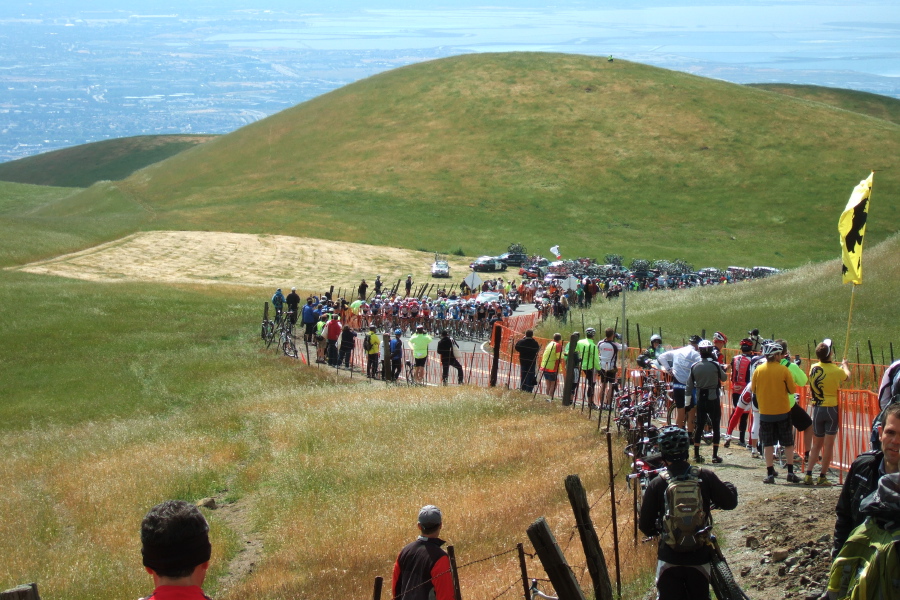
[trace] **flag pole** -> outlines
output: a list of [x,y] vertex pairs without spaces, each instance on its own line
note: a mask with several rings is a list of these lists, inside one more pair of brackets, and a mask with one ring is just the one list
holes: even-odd
[[850,309],[849,309],[847,330],[844,348],[843,353],[843,360],[846,360],[849,347],[850,339],[850,334],[852,317],[853,303],[855,295],[855,290],[858,285],[854,283],[852,286],[851,291]]

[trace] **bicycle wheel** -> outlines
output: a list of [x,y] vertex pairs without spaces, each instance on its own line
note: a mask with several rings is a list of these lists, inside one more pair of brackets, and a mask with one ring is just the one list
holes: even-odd
[[282,350],[285,356],[296,359],[299,356],[297,348],[292,339],[286,338],[282,344]]
[[711,582],[713,590],[718,600],[747,600],[747,596],[737,583],[726,561],[714,555],[711,565]]
[[274,340],[275,334],[275,327],[273,321],[267,321],[264,325],[264,339],[266,343],[266,348],[270,347]]
[[672,425],[674,420],[675,412],[676,405],[673,401],[669,406],[666,413],[666,425]]

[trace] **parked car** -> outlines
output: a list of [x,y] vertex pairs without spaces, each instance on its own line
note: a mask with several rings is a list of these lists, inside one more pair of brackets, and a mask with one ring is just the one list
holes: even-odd
[[450,277],[450,267],[447,261],[443,261],[439,260],[434,262],[431,267],[431,277]]
[[500,302],[500,293],[492,291],[486,291],[478,294],[475,300],[478,303],[485,303]]
[[500,255],[498,258],[502,261],[508,265],[517,266],[521,266],[527,262],[528,262],[529,258],[526,254],[522,253],[511,253],[507,252]]
[[470,268],[474,271],[490,272],[506,270],[506,264],[497,258],[488,256],[480,257],[470,264]]
[[542,277],[547,273],[550,262],[544,258],[538,257],[538,259],[529,263],[531,264],[523,264],[519,271],[519,276],[530,278],[537,278]]
[[760,266],[754,266],[752,269],[753,276],[758,278],[777,274],[781,272],[779,269],[770,267]]

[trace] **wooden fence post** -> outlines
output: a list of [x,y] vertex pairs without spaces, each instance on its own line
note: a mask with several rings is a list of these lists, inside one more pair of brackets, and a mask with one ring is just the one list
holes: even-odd
[[391,333],[384,333],[382,344],[384,351],[384,356],[382,368],[382,379],[385,381],[391,381],[391,372],[392,366],[390,346],[391,337]]
[[40,600],[37,584],[35,583],[30,583],[28,584],[20,585],[14,588],[0,592],[0,600]]
[[591,518],[586,492],[578,475],[569,475],[565,481],[565,486],[576,521],[587,561],[587,565],[594,587],[596,600],[612,600],[613,596],[609,574],[602,549]]
[[568,355],[567,359],[562,399],[562,405],[567,406],[571,405],[573,401],[572,396],[573,392],[576,348],[580,336],[580,332],[573,332],[570,338],[569,345]]
[[459,582],[458,571],[455,554],[454,546],[450,545],[447,549],[449,557],[454,590],[454,596],[455,600],[461,600],[461,594]]
[[492,334],[493,353],[493,358],[491,364],[489,386],[492,387],[496,387],[498,378],[499,363],[501,350],[502,338],[502,327],[495,323]]
[[586,600],[575,577],[544,518],[540,517],[528,527],[527,534],[560,600]]
[[617,596],[621,599],[621,577],[619,547],[619,541],[617,523],[617,517],[615,493],[615,474],[613,468],[612,433],[607,429],[606,434],[608,453],[608,463],[610,483],[610,497],[612,525],[614,541],[614,550],[616,573]]
[[374,583],[373,596],[372,595],[373,600],[381,600],[382,589],[383,585],[383,579],[381,576],[377,576]]
[[524,600],[531,600],[527,569],[525,558],[524,548],[522,543],[517,543],[517,548],[524,591]]
[[263,321],[268,321],[269,307],[269,302],[265,300],[264,305]]

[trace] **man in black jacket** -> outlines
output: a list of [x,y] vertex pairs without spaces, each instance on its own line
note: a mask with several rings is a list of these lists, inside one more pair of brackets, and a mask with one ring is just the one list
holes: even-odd
[[836,507],[836,519],[832,555],[836,556],[854,528],[864,522],[864,515],[860,514],[860,502],[877,488],[879,480],[883,475],[900,472],[900,404],[894,404],[889,406],[885,412],[885,420],[880,437],[882,450],[866,452],[858,456],[852,464],[844,482],[843,488]]
[[[722,482],[713,471],[691,466],[687,461],[691,439],[686,431],[676,426],[668,426],[659,431],[659,447],[662,458],[667,467],[667,474],[655,478],[650,482],[644,495],[639,518],[639,528],[645,535],[652,536],[665,534],[666,494],[670,481],[692,478],[698,482],[702,501],[702,508],[707,525],[710,508],[713,503],[720,509],[731,510],[737,506],[737,489],[729,482]],[[694,549],[687,550],[661,538],[658,547],[658,560],[656,578],[659,600],[688,600],[705,599],[709,597],[709,580],[713,548],[707,544],[702,544]],[[703,526],[690,534],[702,532]]]
[[295,324],[297,322],[299,305],[301,300],[294,287],[293,286],[291,292],[286,298],[286,303],[288,307],[288,311],[292,313],[290,319],[291,324]]
[[421,535],[402,549],[398,556],[393,569],[391,592],[392,598],[407,600],[454,600],[454,588],[450,571],[450,563],[448,555],[441,547],[445,542],[438,537],[442,527],[442,513],[436,506],[426,505],[419,512],[418,525]]
[[533,338],[534,332],[529,328],[525,333],[525,337],[517,342],[514,347],[519,356],[520,362],[520,387],[523,392],[532,392],[537,382],[536,375],[536,363],[537,355],[540,350],[540,344]]
[[457,373],[458,384],[462,384],[464,379],[462,366],[454,355],[454,348],[458,346],[446,329],[441,332],[441,338],[437,345],[436,350],[440,358],[442,369],[442,383],[446,386],[450,367],[456,368]]

